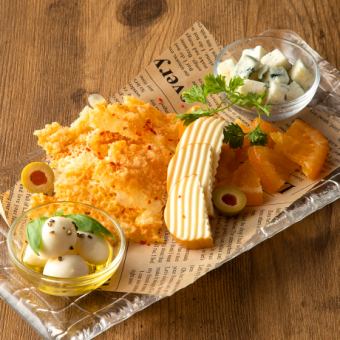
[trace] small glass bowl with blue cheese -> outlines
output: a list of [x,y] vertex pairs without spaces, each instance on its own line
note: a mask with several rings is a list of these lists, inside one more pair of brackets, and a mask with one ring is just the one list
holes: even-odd
[[[287,40],[278,38],[260,36],[236,41],[231,44],[224,47],[217,56],[214,68],[214,75],[223,75],[227,83],[233,76],[238,76],[244,79],[244,83],[239,89],[239,93],[250,93],[265,94],[266,102],[271,108],[271,115],[263,118],[270,121],[277,121],[289,118],[295,115],[309,104],[316,92],[320,81],[320,72],[316,61],[310,53],[298,45]],[[242,107],[235,105],[234,108],[240,113],[252,116],[258,115],[255,110]]]
[[126,242],[124,234],[118,222],[105,212],[90,205],[73,202],[55,202],[38,206],[28,210],[15,219],[8,233],[7,244],[11,260],[21,275],[29,281],[38,289],[47,294],[59,296],[75,296],[83,294],[102,286],[117,272],[124,257],[126,249]]

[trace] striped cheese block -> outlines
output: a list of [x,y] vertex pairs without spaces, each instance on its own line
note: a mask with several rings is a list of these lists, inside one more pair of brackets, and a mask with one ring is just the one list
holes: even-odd
[[182,178],[181,180],[174,184],[169,194],[164,213],[165,222],[168,227],[169,231],[178,242],[188,249],[197,249],[211,247],[213,244],[210,228],[209,220],[206,207],[206,201],[204,195],[203,189],[197,176],[193,175],[191,176]]
[[177,147],[176,152],[170,162],[168,167],[167,180],[168,200],[165,208],[164,217],[167,228],[177,241],[189,249],[197,249],[212,246],[213,242],[212,240],[208,215],[213,216],[214,212],[212,200],[212,190],[216,173],[223,141],[223,130],[225,123],[223,119],[216,117],[203,117],[190,124],[185,130]]
[[203,117],[195,121],[186,128],[177,146],[177,150],[190,144],[210,144],[212,148],[213,155],[212,174],[213,180],[215,177],[218,164],[223,141],[223,129],[225,125],[225,121],[221,118],[215,117]]
[[196,174],[204,192],[208,212],[209,216],[214,214],[214,210],[212,202],[212,147],[208,144],[190,144],[177,150],[177,152],[169,163],[167,175],[167,188],[169,193],[175,183],[186,177]]

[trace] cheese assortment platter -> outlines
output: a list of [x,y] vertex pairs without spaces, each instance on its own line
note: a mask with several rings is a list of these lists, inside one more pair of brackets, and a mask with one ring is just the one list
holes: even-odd
[[[0,234],[0,295],[45,338],[71,339],[90,339],[162,298],[173,294],[212,270],[340,197],[340,165],[338,132],[340,128],[338,85],[340,81],[340,73],[323,59],[294,32],[278,30],[268,31],[256,37],[237,41],[221,49],[201,23],[196,23],[159,58],[154,60],[134,81],[110,98],[91,93],[83,110],[67,126],[56,122],[43,122],[34,133],[43,152],[38,149],[18,164],[1,169]],[[12,188],[4,187],[7,178],[14,179]],[[187,70],[184,61],[189,59],[191,65]],[[198,53],[197,59],[190,51]]]

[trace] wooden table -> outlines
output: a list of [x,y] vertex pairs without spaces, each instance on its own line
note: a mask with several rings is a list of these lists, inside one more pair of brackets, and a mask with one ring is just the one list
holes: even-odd
[[[0,122],[0,164],[8,164],[30,151],[36,143],[32,131],[46,122],[54,120],[68,123],[68,116],[82,109],[87,94],[97,92],[106,96],[115,92],[196,21],[200,20],[223,43],[259,33],[269,28],[288,28],[295,31],[332,63],[340,67],[339,40],[340,0],[271,1],[135,0],[128,1],[0,0],[0,101],[1,105]],[[340,201],[324,209],[204,277],[191,286],[147,309],[102,335],[102,339],[335,339],[340,320],[339,258],[340,240],[339,226],[340,216]],[[0,339],[35,339],[38,335],[7,305],[0,301]]]

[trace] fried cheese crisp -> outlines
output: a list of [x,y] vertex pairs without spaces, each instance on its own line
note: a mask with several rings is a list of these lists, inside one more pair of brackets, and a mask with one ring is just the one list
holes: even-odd
[[128,239],[137,242],[148,243],[163,242],[163,210],[166,200],[166,188],[167,166],[176,149],[178,141],[178,122],[173,114],[165,114],[149,104],[132,97],[125,97],[123,103],[108,104],[104,101],[97,104],[92,108],[87,106],[83,109],[78,118],[68,127],[64,127],[57,123],[47,124],[45,128],[34,133],[38,138],[38,143],[46,152],[55,173],[54,197],[38,194],[32,195],[31,206],[47,202],[64,200],[88,203],[104,210],[117,219],[122,226]]

